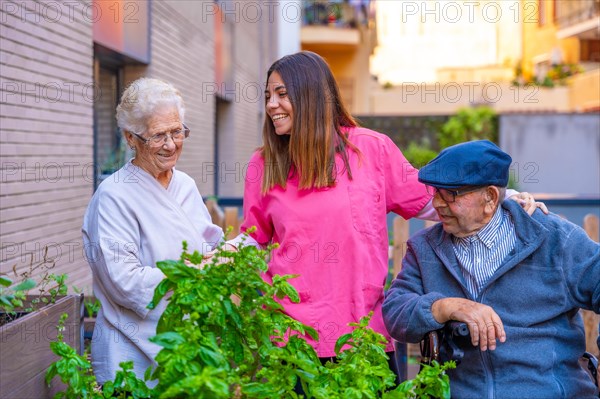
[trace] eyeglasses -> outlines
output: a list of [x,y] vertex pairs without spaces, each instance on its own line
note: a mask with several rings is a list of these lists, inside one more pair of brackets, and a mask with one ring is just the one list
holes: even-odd
[[433,196],[439,194],[442,199],[447,203],[451,203],[455,202],[457,196],[461,196],[469,193],[478,191],[488,186],[475,186],[467,187],[463,189],[455,190],[445,189],[427,185],[426,188],[428,193]]
[[184,128],[170,133],[159,133],[154,135],[149,138],[145,138],[138,134],[132,132],[133,135],[142,141],[147,145],[154,148],[163,146],[167,142],[168,138],[172,139],[174,143],[179,143],[183,142],[187,138],[188,138],[190,133],[190,129],[184,124],[182,124]]

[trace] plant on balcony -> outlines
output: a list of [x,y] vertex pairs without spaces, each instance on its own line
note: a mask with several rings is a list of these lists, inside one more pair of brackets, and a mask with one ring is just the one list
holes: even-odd
[[565,85],[567,78],[577,74],[583,72],[583,68],[578,64],[560,63],[562,64],[554,64],[548,72],[546,78],[556,84],[561,85]]
[[578,63],[561,63],[557,64],[552,64],[550,68],[544,76],[532,78],[528,80],[524,78],[522,69],[520,65],[515,66],[515,79],[511,82],[515,86],[527,86],[531,85],[551,88],[557,86],[563,86],[567,84],[567,79],[570,77],[583,72],[583,68]]

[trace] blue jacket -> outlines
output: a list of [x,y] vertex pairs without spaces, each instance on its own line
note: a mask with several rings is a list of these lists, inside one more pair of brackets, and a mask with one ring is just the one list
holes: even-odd
[[594,398],[596,390],[589,376],[578,364],[578,360],[585,350],[585,337],[582,319],[578,312],[579,308],[590,309],[600,314],[600,246],[591,240],[581,228],[555,215],[544,215],[539,209],[530,218],[515,201],[506,201],[501,205],[511,213],[515,223],[517,237],[515,246],[502,265],[484,286],[477,298],[473,298],[467,289],[453,250],[450,235],[444,232],[440,224],[424,230],[409,240],[402,270],[386,295],[383,307],[383,314],[386,326],[392,337],[401,342],[418,343],[426,332],[443,327],[432,318],[431,307],[434,301],[446,297],[466,298],[491,306],[503,321],[507,342],[498,344],[495,350],[482,352],[470,344],[466,347],[464,359],[456,369],[448,372],[453,398],[569,398]]

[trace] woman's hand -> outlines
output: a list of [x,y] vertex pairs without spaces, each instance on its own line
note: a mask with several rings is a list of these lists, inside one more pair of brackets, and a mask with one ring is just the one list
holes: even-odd
[[[203,259],[201,263],[197,265],[192,264],[189,260],[185,260],[186,265],[200,269],[202,269],[206,266],[213,263],[213,258],[216,254],[218,250],[213,250],[207,252],[203,254]],[[229,243],[225,243],[222,249],[229,252],[237,252],[239,248]],[[239,306],[241,301],[240,297],[234,294],[230,296],[231,301],[236,305]],[[217,260],[216,265],[221,265],[229,261],[226,257],[222,257]]]
[[[195,264],[191,263],[187,258],[184,262],[187,266],[199,269],[202,269],[213,262],[213,258],[217,253],[217,249],[216,249],[203,253],[203,259],[200,264]],[[222,247],[222,251],[231,252],[238,252],[238,248],[234,245],[228,242],[225,242]],[[217,260],[216,264],[221,265],[219,264],[228,263],[228,258],[224,257]]]
[[212,258],[215,254],[217,250],[213,250],[202,254],[203,258],[201,262],[197,264],[193,263],[188,259],[184,259],[184,262],[186,266],[198,269],[202,269],[209,264],[212,263]]
[[542,202],[536,202],[533,196],[529,193],[525,192],[521,192],[510,197],[509,198],[518,202],[529,215],[533,214],[537,208],[540,208],[545,215],[549,213],[547,206]]

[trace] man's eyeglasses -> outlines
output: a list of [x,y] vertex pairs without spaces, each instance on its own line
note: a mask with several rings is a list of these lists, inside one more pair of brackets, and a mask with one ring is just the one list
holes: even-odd
[[472,186],[457,190],[454,190],[439,188],[427,185],[426,188],[428,193],[433,196],[439,194],[442,199],[447,203],[451,203],[455,202],[457,196],[459,196],[478,191],[488,186]]
[[188,138],[190,133],[190,129],[184,124],[182,124],[184,128],[170,133],[159,133],[154,135],[149,138],[145,138],[138,134],[132,132],[133,135],[142,141],[147,145],[154,148],[163,146],[167,141],[170,136],[174,143],[179,143],[183,142],[187,138]]

